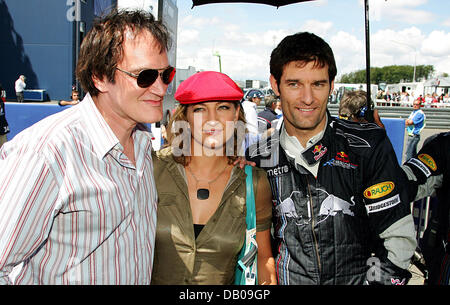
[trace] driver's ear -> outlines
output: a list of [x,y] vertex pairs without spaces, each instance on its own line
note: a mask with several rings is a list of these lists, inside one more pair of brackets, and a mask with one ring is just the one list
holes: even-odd
[[270,82],[272,89],[277,96],[281,96],[280,95],[278,84],[274,76],[271,73],[270,78]]

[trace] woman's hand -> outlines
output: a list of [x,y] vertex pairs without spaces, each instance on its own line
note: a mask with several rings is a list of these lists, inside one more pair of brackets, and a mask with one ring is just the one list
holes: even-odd
[[242,170],[243,169],[245,165],[256,166],[256,164],[257,163],[246,160],[244,157],[238,157],[238,159],[236,159],[233,163],[233,165],[239,164],[239,166]]

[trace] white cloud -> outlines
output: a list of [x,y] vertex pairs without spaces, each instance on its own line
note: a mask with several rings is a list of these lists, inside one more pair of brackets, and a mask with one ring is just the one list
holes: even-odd
[[192,44],[198,42],[199,40],[199,31],[197,30],[188,29],[184,29],[180,31],[177,36],[177,43],[180,45]]
[[288,35],[293,34],[288,31],[283,29],[278,29],[276,30],[271,30],[267,31],[262,34],[262,39],[264,46],[265,46],[271,49],[271,50],[276,47],[281,40]]
[[226,32],[236,32],[240,30],[240,29],[239,25],[235,24],[228,24],[223,27]]
[[[370,57],[371,67],[381,67],[391,65],[434,65],[436,72],[450,72],[450,32],[440,31],[434,31],[427,35],[416,27],[411,27],[400,31],[396,31],[388,29],[379,31],[371,35],[370,48]],[[334,51],[338,68],[338,75],[340,75],[358,70],[365,69],[365,42],[346,32],[342,31],[331,37],[330,44]]]
[[324,37],[329,31],[332,28],[333,24],[332,22],[322,22],[315,20],[307,20],[303,26],[301,28],[302,31],[306,31],[311,32],[321,37]]
[[[401,0],[372,0],[369,4],[370,19],[374,21],[394,20],[411,24],[417,24],[433,22],[434,18],[433,14],[428,11],[422,10],[417,7],[427,4],[428,0],[407,0],[409,1]],[[364,6],[363,0],[360,0],[360,4]]]
[[421,30],[416,27],[411,27],[400,31],[396,31],[388,29],[379,31],[371,35],[371,48],[374,52],[392,56],[398,56],[402,54],[415,52],[415,50],[419,51],[422,42],[425,37]]
[[447,56],[450,54],[450,34],[443,31],[433,31],[428,36],[422,43],[421,49],[421,53],[436,57]]
[[358,70],[360,70],[362,66],[365,62],[365,47],[364,42],[359,40],[353,35],[344,31],[340,31],[330,38],[329,42],[330,46],[333,50],[335,57],[337,67],[338,71],[338,76],[340,75]]
[[328,0],[317,0],[313,2],[313,5],[320,7],[326,6],[328,4]]
[[203,29],[203,30],[208,28],[208,26],[214,26],[220,24],[220,20],[216,17],[207,18],[195,17],[192,15],[187,15],[187,16],[182,19],[184,20],[181,20],[181,24],[199,29]]

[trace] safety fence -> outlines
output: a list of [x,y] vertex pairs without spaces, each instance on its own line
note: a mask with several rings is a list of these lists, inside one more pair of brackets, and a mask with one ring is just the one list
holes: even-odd
[[[446,129],[450,130],[450,108],[422,108],[426,116],[426,129]],[[396,107],[388,106],[376,106],[379,112],[381,118],[386,118],[407,119],[412,111],[411,107],[394,106]],[[339,105],[335,104],[329,104],[328,108],[331,114],[335,116],[338,115]]]

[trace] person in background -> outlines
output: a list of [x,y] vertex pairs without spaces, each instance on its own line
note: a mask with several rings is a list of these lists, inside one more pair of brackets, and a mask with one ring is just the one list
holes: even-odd
[[[175,99],[180,103],[168,125],[168,147],[156,152],[154,157],[156,184],[159,200],[154,269],[151,284],[233,284],[238,253],[243,246],[246,231],[246,175],[239,165],[233,165],[239,154],[244,139],[245,125],[245,117],[240,104],[243,94],[240,88],[226,75],[218,72],[204,71],[193,75],[181,83],[175,94]],[[264,171],[254,167],[252,176],[255,194],[257,258],[258,262],[257,275],[259,284],[276,284],[274,259],[271,252],[270,235],[272,208],[269,185]]]
[[79,97],[79,92],[76,90],[72,90],[71,96],[71,100],[70,101],[60,100],[58,103],[58,105],[62,106],[71,105],[75,105],[79,103],[80,102]]
[[247,99],[242,102],[241,106],[244,112],[246,121],[246,125],[248,132],[246,135],[245,143],[244,141],[243,146],[246,149],[251,145],[257,142],[261,135],[259,134],[258,125],[258,120],[257,107],[260,103],[263,97],[262,93],[258,91],[252,91],[247,95]]
[[276,104],[275,111],[277,115],[278,120],[281,116],[282,118],[282,109],[281,102],[278,97]]
[[332,92],[337,71],[334,56],[330,46],[321,38],[309,32],[300,32],[284,38],[272,52],[270,60],[270,82],[273,90],[282,102],[283,114],[283,126],[268,139],[251,146],[246,152],[247,158],[266,170],[272,190],[274,217],[274,236],[277,250],[276,267],[278,284],[375,284],[398,285],[406,284],[411,275],[407,270],[416,247],[415,231],[408,198],[407,180],[397,161],[393,148],[384,129],[371,125],[363,128],[359,125],[332,117],[327,108],[328,97]]
[[8,123],[6,119],[5,100],[6,94],[1,84],[0,85],[0,148],[7,140],[7,135],[10,131],[10,129]]
[[357,90],[353,91],[346,91],[341,99],[339,107],[339,118],[361,123],[374,123],[380,127],[385,128],[384,124],[382,123],[377,109],[368,109],[366,101],[367,101],[367,93],[362,90]]
[[149,13],[141,11],[113,11],[103,18],[96,20],[81,44],[76,73],[84,91],[88,93],[79,105],[49,116],[15,136],[13,140],[4,144],[0,150],[0,284],[12,284],[10,274],[14,266],[24,264],[14,280],[14,284],[110,284],[151,284],[156,220],[157,196],[153,172],[150,135],[142,123],[150,123],[162,120],[162,102],[168,86],[174,77],[175,69],[169,65],[167,54],[170,41],[168,30]]
[[412,158],[417,152],[417,147],[420,140],[420,134],[422,130],[425,126],[426,114],[421,110],[422,102],[418,99],[413,102],[413,110],[409,116],[405,123],[407,130],[408,138],[406,146],[406,160]]
[[437,196],[437,204],[436,208],[432,210],[431,215],[420,246],[425,259],[425,264],[428,271],[428,279],[427,284],[434,285],[450,285],[450,152],[450,132],[442,132],[426,139],[422,147],[418,153],[404,163],[403,168],[410,181],[410,202],[416,201],[426,197],[433,196]]
[[259,134],[258,133],[258,122],[257,107],[260,103],[262,99],[262,94],[257,91],[253,91],[248,94],[247,99],[248,100],[246,100],[242,102],[242,107],[244,111],[247,124],[247,128],[249,133],[255,135]]
[[17,98],[17,102],[22,103],[24,102],[24,92],[23,92],[26,87],[26,82],[25,84],[26,79],[24,75],[20,75],[18,79],[15,82],[15,90]]
[[274,96],[269,96],[265,98],[265,109],[258,113],[258,130],[260,134],[264,133],[271,128],[272,128],[272,122],[277,119],[277,113],[275,112],[276,104],[278,99]]

